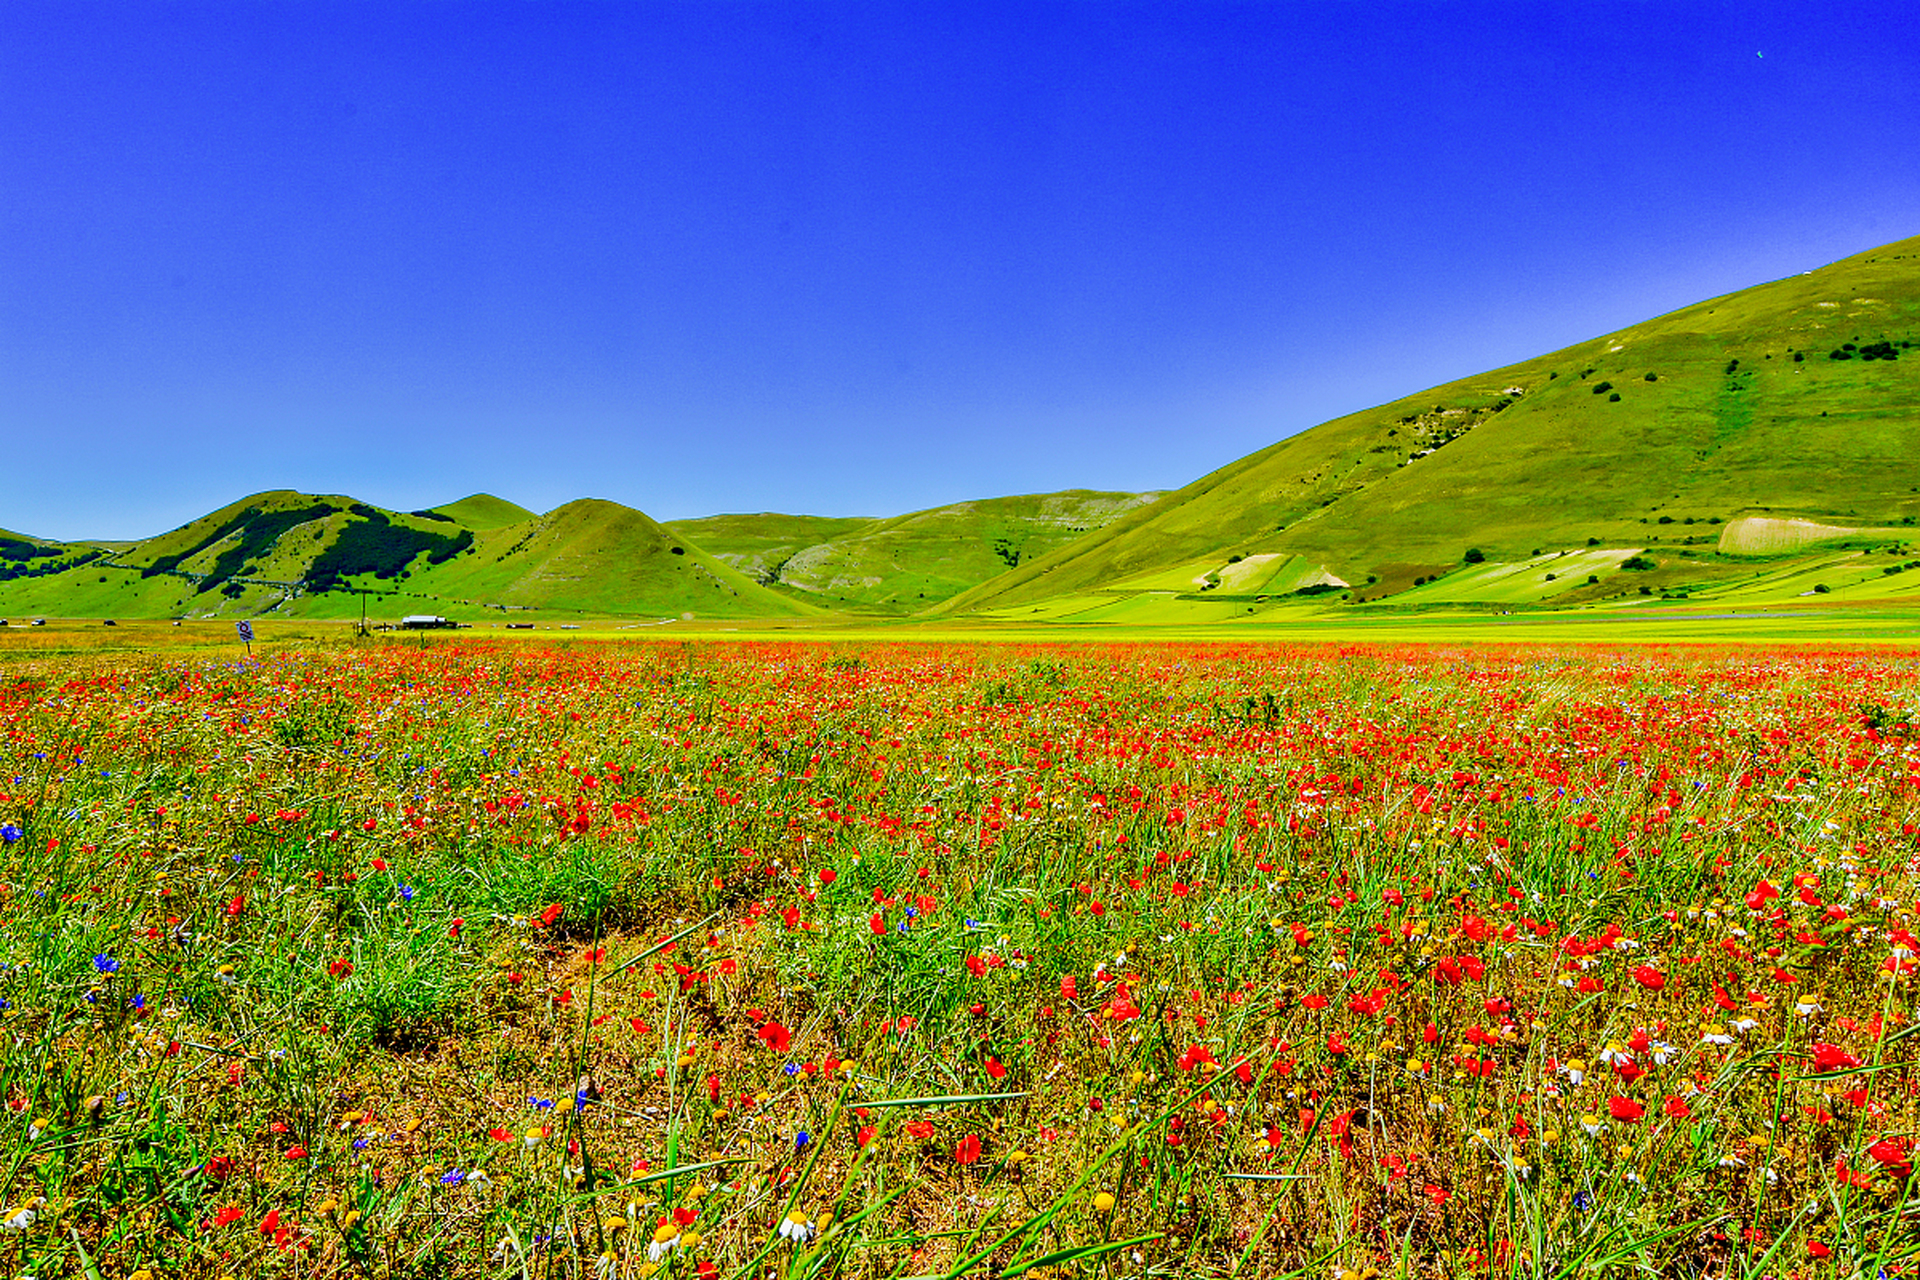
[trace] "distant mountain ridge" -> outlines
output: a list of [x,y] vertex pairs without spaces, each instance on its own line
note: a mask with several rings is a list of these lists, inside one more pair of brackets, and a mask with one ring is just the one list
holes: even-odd
[[[157,536],[116,544],[63,543],[0,532],[0,612],[119,617],[248,616],[266,612],[302,617],[355,617],[371,596],[379,611],[425,613],[467,619],[531,613],[641,618],[805,618],[834,609],[906,612],[905,598],[942,600],[1043,549],[1050,549],[1153,495],[1075,493],[981,500],[890,519],[734,515],[662,525],[639,511],[602,499],[580,499],[540,516],[487,493],[408,513],[380,508],[349,497],[280,490],[251,495]],[[702,544],[709,536],[723,547],[717,555]],[[813,565],[810,578],[795,562]]]
[[976,500],[885,518],[812,517],[772,514],[726,515],[667,522],[667,527],[685,535],[760,582],[824,604],[900,613],[921,611],[1034,558],[1067,545],[1124,514],[1153,504],[1162,494],[1077,491]]
[[769,590],[629,507],[601,500],[580,499],[539,517],[491,495],[476,495],[445,506],[400,513],[339,496],[280,490],[248,496],[166,533],[112,551],[76,545],[35,543],[58,551],[49,562],[68,566],[62,572],[0,581],[0,608],[84,616],[246,616],[266,612],[305,617],[357,616],[366,593],[388,612],[433,613],[460,619],[537,612],[647,617],[801,617],[818,610]]
[[1084,623],[1203,624],[1308,609],[1594,605],[1661,599],[1920,600],[1920,236],[1319,424],[1167,493],[1068,492],[970,501],[887,518],[731,514],[661,523],[617,503],[584,498],[539,516],[486,493],[406,513],[288,489],[250,496],[153,539],[65,543],[0,531],[0,611],[87,616],[350,616],[371,596],[386,609],[479,619],[523,611],[639,618],[805,618],[857,613]]

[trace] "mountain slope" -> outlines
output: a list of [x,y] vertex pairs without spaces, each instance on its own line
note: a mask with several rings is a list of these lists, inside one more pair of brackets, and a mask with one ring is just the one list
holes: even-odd
[[671,522],[667,525],[763,583],[785,589],[795,597],[831,605],[899,612],[918,611],[1005,573],[1008,569],[1069,544],[1125,513],[1148,505],[1161,495],[1078,491],[966,501],[889,518],[791,516],[778,514],[726,515]]
[[[449,506],[460,515],[395,513],[347,497],[278,490],[246,497],[180,527],[120,550],[61,546],[53,559],[39,543],[0,541],[0,611],[115,617],[249,616],[268,611],[303,617],[349,617],[371,604],[376,616],[428,612],[463,618],[494,617],[506,609],[641,616],[792,617],[818,611],[767,589],[636,511],[611,502],[584,500],[510,524],[477,528],[461,518],[486,526],[512,505],[482,496]],[[18,567],[6,558],[11,551],[24,558]]]
[[1832,518],[1839,524],[1897,526],[1920,513],[1920,349],[1920,237],[1851,257],[1819,270],[1714,299],[1554,353],[1431,389],[1321,425],[1225,466],[1142,510],[947,602],[944,611],[1005,607],[1101,589],[1127,578],[1201,559],[1268,554],[1302,556],[1372,598],[1450,569],[1472,548],[1498,561],[1524,559],[1551,546],[1674,544],[1673,522],[1723,522],[1748,512]]
[[478,532],[518,523],[535,518],[535,513],[507,500],[488,494],[474,494],[455,502],[430,509],[431,514],[437,514]]
[[410,589],[477,603],[622,614],[676,615],[688,612],[707,617],[800,616],[820,610],[772,591],[642,513],[613,502],[583,498],[539,517],[477,534],[473,554],[419,574]]

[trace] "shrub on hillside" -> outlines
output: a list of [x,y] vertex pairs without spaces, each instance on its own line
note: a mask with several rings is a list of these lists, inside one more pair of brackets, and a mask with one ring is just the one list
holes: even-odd
[[57,547],[42,546],[19,539],[7,538],[0,538],[0,559],[19,563],[38,558],[54,558],[63,554],[62,549]]
[[1634,555],[1621,562],[1620,568],[1624,570],[1637,571],[1648,571],[1657,567],[1656,562],[1644,556]]
[[[450,536],[424,532],[391,523],[385,516],[374,510],[371,515],[345,525],[335,543],[315,559],[305,581],[311,591],[333,590],[344,577],[371,572],[380,579],[396,578],[424,550],[431,565],[442,563],[472,546],[473,532],[463,529],[458,535]],[[358,507],[355,514],[373,509]]]
[[332,514],[336,507],[323,503],[297,509],[255,515],[247,520],[236,543],[222,552],[199,585],[198,590],[204,592],[220,586],[271,547],[284,532],[300,524]]

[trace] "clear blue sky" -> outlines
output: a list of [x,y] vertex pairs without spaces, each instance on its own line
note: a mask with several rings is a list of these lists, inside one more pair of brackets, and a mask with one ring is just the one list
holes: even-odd
[[1920,231],[1920,23],[1906,4],[1396,3],[690,3],[72,3],[8,0],[0,30],[0,526],[51,537],[147,536],[260,488],[293,487],[412,509],[487,490],[541,511],[578,496],[613,498],[664,519],[732,510],[886,515],[968,497],[1059,489],[1172,487],[1318,421]]

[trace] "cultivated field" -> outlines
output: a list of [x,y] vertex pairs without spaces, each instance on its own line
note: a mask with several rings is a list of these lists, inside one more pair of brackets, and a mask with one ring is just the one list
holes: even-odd
[[251,661],[189,629],[148,636],[161,652],[94,652],[101,630],[15,638],[0,672],[0,1030],[0,1271],[39,1277],[395,1276],[1896,1275],[1920,1263],[1915,881],[1920,872],[1920,662],[1910,650],[1329,644],[1109,645],[531,642],[279,640]]

